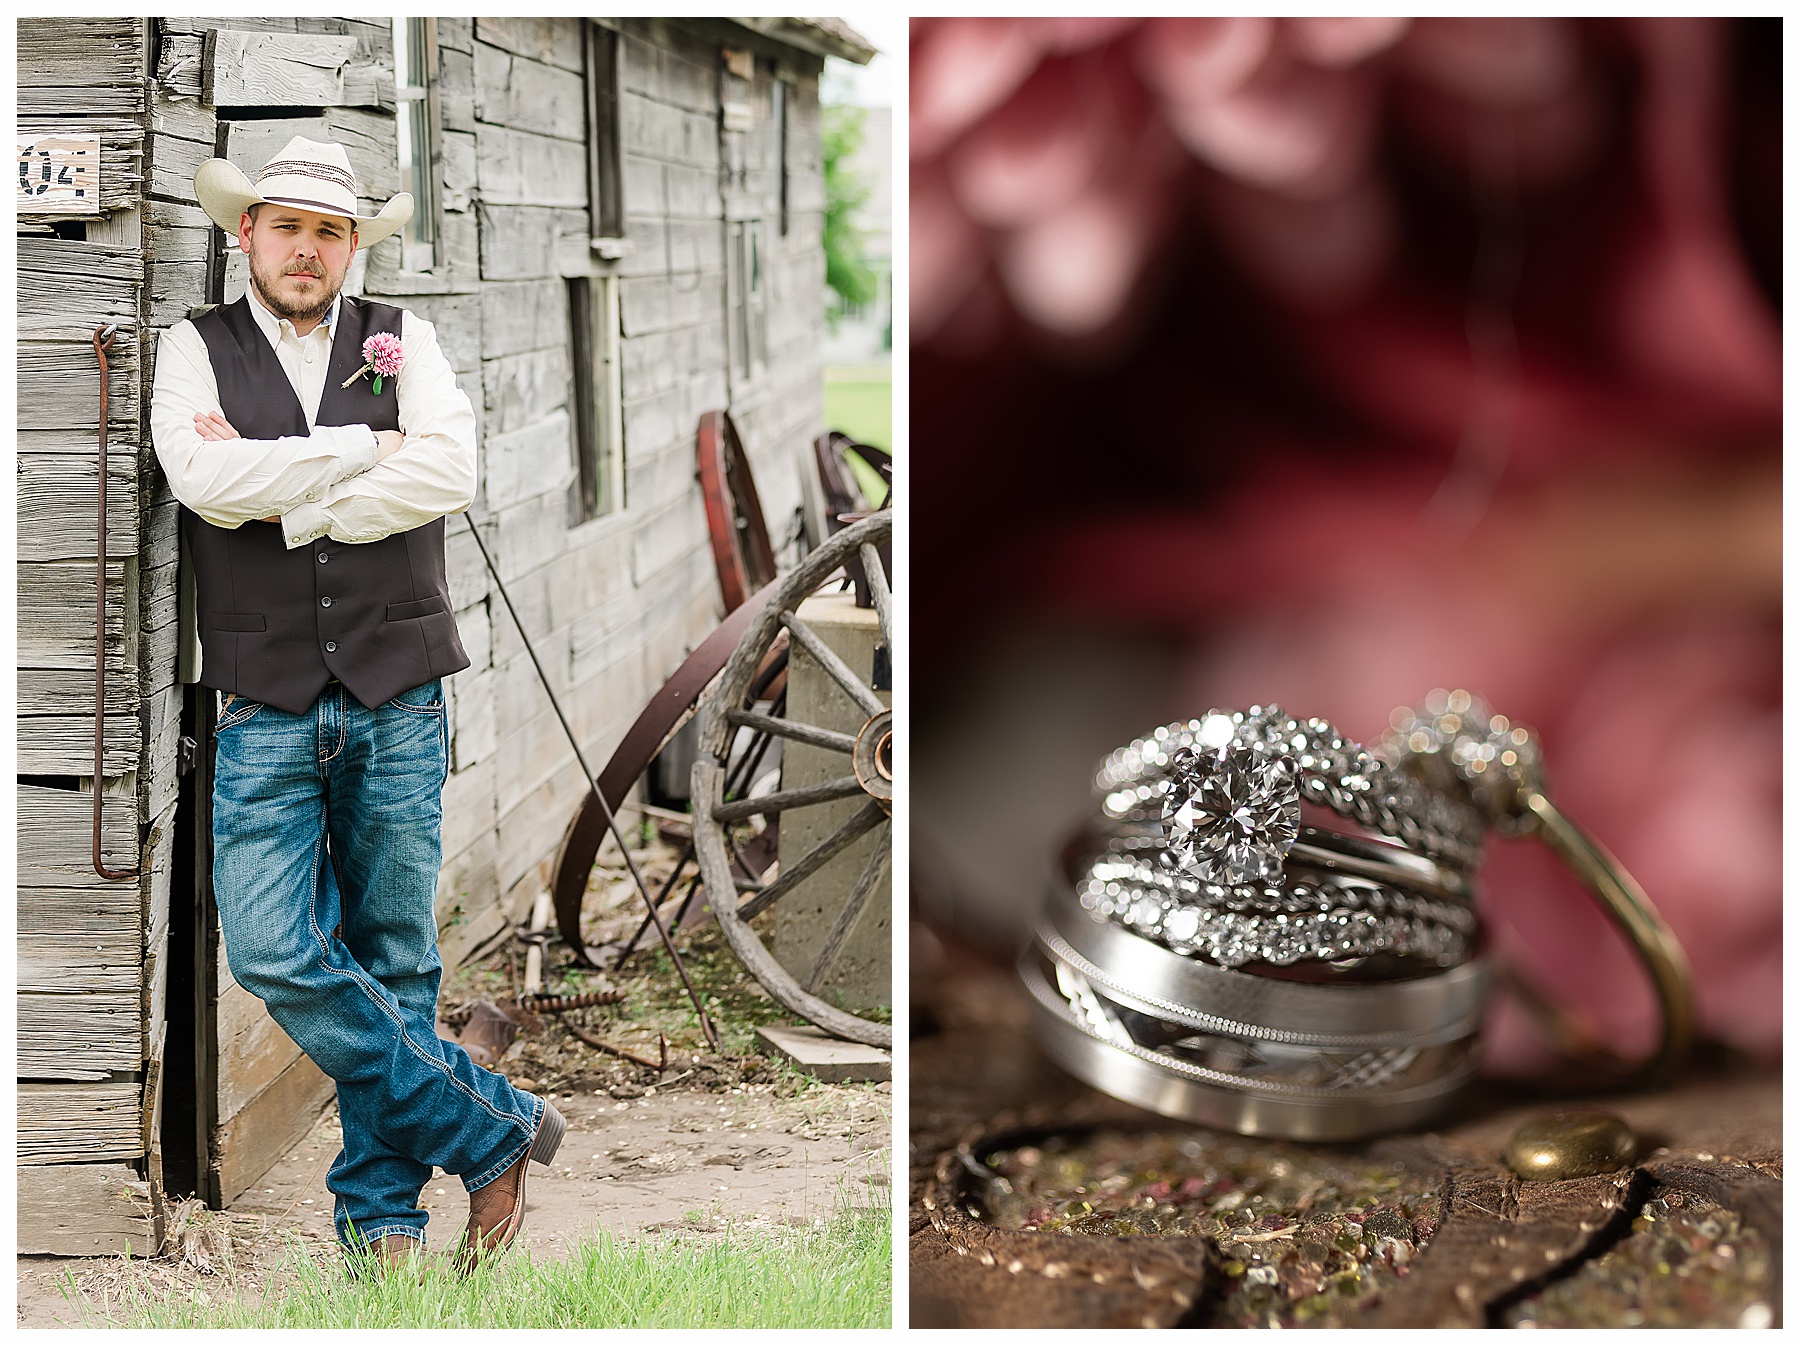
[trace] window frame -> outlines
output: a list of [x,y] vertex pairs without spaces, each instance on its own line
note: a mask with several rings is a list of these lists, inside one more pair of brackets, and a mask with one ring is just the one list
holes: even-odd
[[622,46],[618,31],[590,19],[584,21],[584,65],[590,246],[604,257],[616,256],[626,233],[622,173],[623,166],[620,102]]
[[574,396],[572,431],[577,473],[570,490],[569,522],[572,527],[625,512],[627,508],[620,352],[618,277],[610,274],[565,276],[569,315]]
[[[443,141],[440,96],[440,59],[436,19],[412,16],[392,19],[394,39],[396,142],[402,188],[414,193],[415,213],[399,233],[401,249],[400,271],[424,275],[436,271],[443,261],[442,192]],[[411,83],[409,68],[416,54],[425,82],[421,85]],[[427,162],[416,166],[412,156],[420,147],[421,138]]]

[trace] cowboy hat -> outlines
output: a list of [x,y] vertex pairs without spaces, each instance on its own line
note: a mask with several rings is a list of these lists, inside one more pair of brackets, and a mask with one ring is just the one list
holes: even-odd
[[260,170],[254,185],[238,166],[223,158],[209,158],[195,171],[194,184],[198,202],[212,220],[229,234],[236,234],[243,211],[258,203],[276,204],[351,219],[357,228],[359,247],[369,248],[401,229],[413,215],[414,203],[410,193],[398,193],[373,216],[358,213],[358,190],[347,152],[341,145],[295,137]]

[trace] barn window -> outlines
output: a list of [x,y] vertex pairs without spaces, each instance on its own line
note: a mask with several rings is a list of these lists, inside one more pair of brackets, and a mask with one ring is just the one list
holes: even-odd
[[623,444],[619,347],[618,279],[610,275],[567,279],[574,389],[574,437],[578,474],[571,493],[570,521],[577,524],[624,508]]
[[766,367],[767,324],[766,311],[767,285],[764,220],[747,220],[730,223],[727,262],[728,274],[729,338],[733,368],[739,376],[750,377]]
[[436,19],[406,18],[393,20],[396,85],[396,132],[399,156],[401,189],[414,195],[414,214],[401,233],[401,269],[413,272],[432,271],[438,260],[439,173],[441,162]]
[[588,187],[591,236],[602,255],[612,255],[615,249],[605,246],[625,237],[621,176],[619,102],[619,34],[591,21],[585,25],[588,138]]
[[789,230],[789,173],[788,164],[789,104],[789,90],[786,82],[778,78],[772,83],[772,118],[774,126],[774,142],[778,173],[779,234],[785,238]]

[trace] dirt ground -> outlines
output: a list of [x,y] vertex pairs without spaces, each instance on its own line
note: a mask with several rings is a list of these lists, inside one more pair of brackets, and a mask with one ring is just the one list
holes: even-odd
[[[605,976],[579,966],[564,945],[544,945],[543,990],[568,996],[609,989],[623,994],[618,1003],[537,1016],[518,1010],[527,946],[512,942],[447,976],[440,999],[441,1035],[455,1036],[483,1000],[502,1006],[520,1025],[518,1037],[494,1065],[518,1087],[552,1097],[570,1125],[553,1169],[532,1164],[522,1248],[552,1258],[597,1230],[618,1236],[809,1224],[843,1205],[891,1208],[892,1084],[820,1084],[756,1053],[755,1026],[795,1021],[744,973],[709,920],[680,932],[682,957],[721,1031],[723,1052],[708,1050],[667,955],[649,948],[623,972]],[[226,1212],[207,1212],[191,1202],[172,1218],[174,1248],[157,1260],[18,1258],[18,1326],[77,1326],[63,1288],[69,1278],[89,1298],[116,1297],[128,1279],[156,1290],[196,1286],[223,1294],[217,1271],[228,1258],[241,1295],[259,1295],[266,1272],[296,1235],[321,1262],[334,1257],[332,1202],[324,1177],[340,1145],[333,1109],[289,1155]],[[624,866],[601,858],[589,888],[587,937],[594,945],[625,937],[642,919]],[[462,1226],[468,1200],[459,1180],[441,1175],[424,1189],[428,1251],[443,1256]],[[666,839],[654,838],[634,857],[658,885],[677,859]],[[598,1051],[570,1032],[570,1025],[649,1060],[668,1059],[662,1070]]]
[[[532,1165],[522,1248],[552,1258],[597,1230],[622,1236],[670,1230],[705,1234],[725,1228],[804,1224],[829,1215],[840,1202],[883,1208],[890,1204],[891,1085],[810,1085],[788,1098],[778,1085],[748,1083],[713,1092],[674,1084],[618,1099],[602,1090],[554,1095],[570,1126],[553,1169]],[[167,1257],[126,1270],[120,1259],[19,1258],[17,1323],[21,1327],[77,1326],[63,1287],[68,1276],[87,1295],[116,1294],[129,1273],[158,1288],[185,1288],[209,1279],[196,1263],[220,1261],[218,1231],[228,1232],[237,1279],[253,1294],[264,1284],[261,1264],[281,1252],[289,1235],[298,1235],[315,1252],[329,1254],[333,1243],[331,1200],[323,1179],[340,1141],[335,1112],[330,1112],[286,1159],[227,1212],[197,1215],[188,1259]],[[468,1208],[460,1181],[439,1175],[425,1190],[428,1247],[437,1256],[450,1246]]]

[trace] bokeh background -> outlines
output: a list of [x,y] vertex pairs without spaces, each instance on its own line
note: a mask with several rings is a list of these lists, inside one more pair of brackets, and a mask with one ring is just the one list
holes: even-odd
[[[1780,529],[1781,23],[1773,19],[915,19],[911,31],[911,562],[915,975],[939,976],[961,948],[997,954],[1022,935],[1058,837],[1089,808],[1087,778],[1100,754],[1155,723],[1270,699],[1372,741],[1395,707],[1440,686],[1467,686],[1542,735],[1555,797],[1634,872],[1685,943],[1696,971],[1704,1033],[1770,1062],[1780,1048]],[[1527,841],[1494,845],[1482,903],[1506,954],[1615,1047],[1635,1051],[1654,1039],[1654,1004],[1629,951],[1546,852]],[[1503,1002],[1489,1027],[1488,1066],[1499,1074],[1538,1070],[1548,1051],[1524,1015]]]

